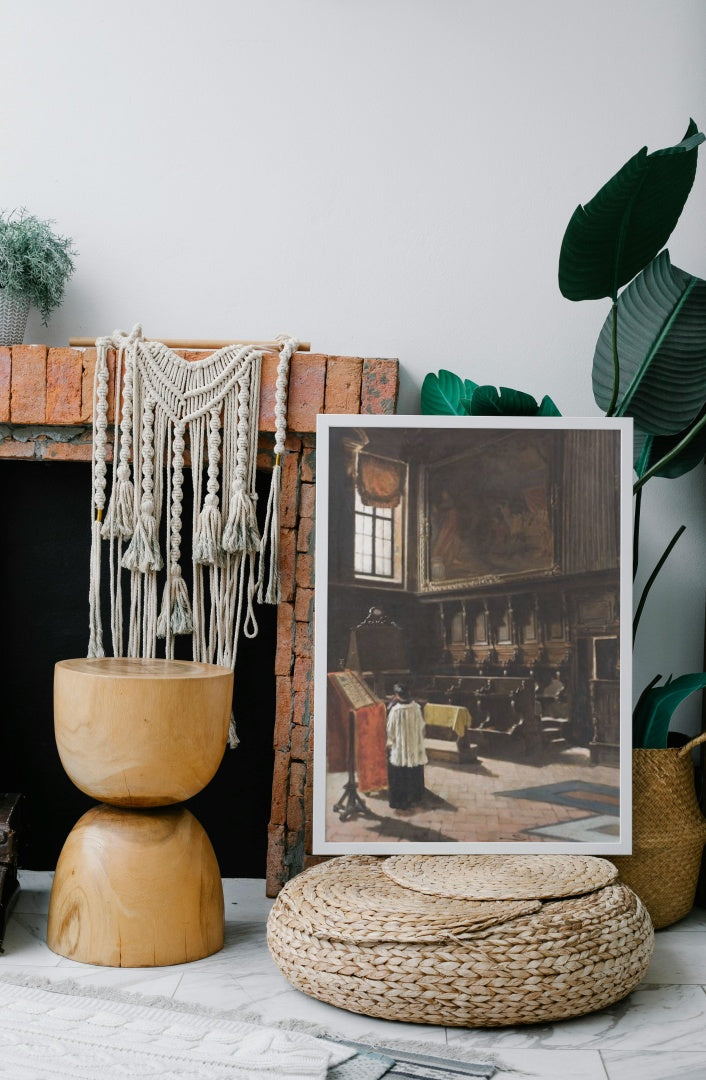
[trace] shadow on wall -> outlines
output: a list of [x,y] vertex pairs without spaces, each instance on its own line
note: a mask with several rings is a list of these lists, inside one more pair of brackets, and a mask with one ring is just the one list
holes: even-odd
[[[0,696],[0,791],[18,791],[26,795],[27,842],[20,864],[27,869],[53,869],[65,838],[79,816],[94,803],[67,779],[57,753],[53,730],[53,670],[56,660],[86,655],[88,635],[88,577],[90,534],[90,465],[81,463],[7,462],[0,463],[0,502],[3,526],[0,535],[0,572],[2,615],[0,622],[1,691]],[[273,672],[276,635],[276,607],[258,607],[258,638],[241,641],[235,679],[235,706],[241,745],[236,751],[227,751],[215,779],[187,805],[203,824],[212,842],[224,877],[265,877],[267,834],[271,797],[275,685]],[[190,638],[177,639],[177,658],[190,659]],[[269,478],[258,476],[259,504],[264,507]],[[185,496],[184,521],[190,520],[191,509]]]

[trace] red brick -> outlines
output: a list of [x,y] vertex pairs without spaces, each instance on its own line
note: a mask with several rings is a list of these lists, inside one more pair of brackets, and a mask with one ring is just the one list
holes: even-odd
[[280,513],[280,522],[283,527],[295,527],[297,520],[299,497],[299,454],[286,454],[282,463]]
[[293,604],[283,602],[278,606],[277,617],[277,641],[274,670],[276,675],[290,675],[292,668],[293,656],[294,610]]
[[285,848],[285,828],[283,824],[272,825],[268,826],[268,844],[266,870],[266,897],[273,898],[277,896],[285,880],[284,864]]
[[296,582],[298,587],[308,588],[312,588],[314,583],[314,560],[312,554],[299,553],[297,557],[296,570]]
[[19,459],[30,459],[34,457],[35,453],[35,442],[31,441],[26,442],[22,442],[11,439],[7,439],[0,443],[0,458]]
[[303,762],[307,761],[307,745],[309,733],[309,728],[302,725],[295,725],[292,730],[291,737],[291,756],[293,760]]
[[287,602],[294,600],[294,587],[296,559],[296,529],[282,529],[280,533],[280,574],[282,601]]
[[303,799],[290,796],[287,807],[287,819],[288,839],[294,834],[299,834],[303,831],[304,825],[304,810]]
[[91,423],[93,416],[93,388],[97,350],[94,348],[85,348],[83,351],[82,374],[82,386],[80,419],[82,423]]
[[314,518],[315,512],[316,486],[312,483],[302,483],[300,487],[299,504],[299,516],[303,517]]
[[314,482],[316,477],[316,453],[315,448],[304,445],[303,449],[301,465],[301,478],[303,482]]
[[277,368],[279,357],[278,353],[263,353],[260,399],[259,418],[259,427],[261,431],[271,432],[275,431],[275,396]]
[[324,410],[324,402],[326,375],[326,357],[318,354],[295,354],[292,360],[288,409],[288,430],[301,433],[316,432],[316,415]]
[[270,824],[284,824],[286,820],[286,806],[288,795],[288,781],[290,761],[289,751],[275,749],[274,761],[271,811]]
[[297,436],[288,433],[285,438],[285,450],[289,453],[300,453],[302,446],[302,440]]
[[304,763],[292,761],[290,764],[289,798],[296,797],[303,798],[306,781],[307,769]]
[[299,657],[295,660],[294,673],[292,684],[294,691],[304,691],[308,689],[311,683],[312,673],[312,664],[310,659]]
[[398,361],[394,359],[366,359],[363,363],[361,390],[361,403],[360,412],[366,414],[379,414],[392,415],[395,411],[399,386]]
[[273,743],[276,750],[288,750],[291,739],[291,735],[293,700],[291,680],[289,676],[278,676],[276,680],[276,695],[275,722]]
[[12,351],[11,386],[11,422],[19,424],[41,424],[45,423],[46,401],[46,366],[47,350],[46,346],[13,346]]
[[304,795],[304,820],[305,824],[304,839],[304,846],[305,852],[311,853],[313,845],[312,841],[313,825],[313,770],[307,769],[307,780]]
[[[310,722],[311,706],[311,696],[309,688],[294,692],[293,697],[293,704],[292,721],[294,725],[294,730],[299,726],[308,726]],[[294,737],[294,731],[292,733],[292,741]],[[290,694],[291,692],[291,682],[290,684]]]
[[309,622],[313,617],[314,590],[310,589],[302,588],[297,590],[294,610],[295,620],[302,622]]
[[327,366],[325,396],[325,413],[358,413],[360,409],[360,399],[363,362],[362,358],[356,358],[329,356]]
[[314,549],[315,529],[314,519],[307,517],[300,518],[300,520],[297,532],[297,552],[313,553]]
[[46,423],[51,424],[76,424],[81,422],[83,355],[79,350],[67,348],[49,348],[47,360],[47,382]]
[[[90,423],[93,419],[93,400],[95,369],[97,353],[96,349],[92,347],[83,349],[81,392],[81,400],[80,423]],[[114,421],[114,390],[116,355],[115,350],[109,349],[107,354],[108,380],[107,411],[108,420],[111,425]]]
[[7,347],[0,347],[0,423],[7,423],[10,419],[10,399],[11,377],[11,350]]
[[296,624],[295,643],[295,652],[297,657],[303,657],[311,659],[313,656],[313,641],[312,624],[308,623],[300,622]]
[[[323,411],[326,376],[326,357],[318,354],[297,353],[293,356],[290,366],[289,389],[287,409],[287,428],[293,432],[314,432],[316,425],[316,413]],[[277,369],[279,358],[278,353],[264,353],[263,358],[260,401],[260,428],[264,431],[275,431],[275,398]]]
[[[59,443],[48,440],[43,446],[43,451],[41,455],[43,460],[80,461],[92,461],[92,449],[90,444],[84,443]],[[106,459],[112,462],[112,447],[106,446]]]

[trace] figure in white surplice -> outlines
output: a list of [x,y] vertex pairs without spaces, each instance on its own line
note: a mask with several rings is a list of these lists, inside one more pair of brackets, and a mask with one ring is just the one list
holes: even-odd
[[408,689],[404,684],[396,684],[393,688],[394,696],[387,715],[388,777],[389,805],[393,809],[407,809],[420,803],[424,793],[424,767],[428,760],[424,742],[424,718],[419,704],[411,699]]

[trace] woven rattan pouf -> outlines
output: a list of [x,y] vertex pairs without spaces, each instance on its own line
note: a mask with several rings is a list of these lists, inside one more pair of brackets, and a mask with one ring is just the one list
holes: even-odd
[[494,1026],[543,1022],[582,1015],[614,1003],[629,994],[644,975],[652,953],[654,936],[647,910],[631,890],[616,882],[617,872],[607,860],[585,856],[478,856],[344,856],[314,867],[288,882],[279,894],[268,919],[268,946],[281,971],[296,988],[314,997],[347,1010],[387,1019],[448,1026]]

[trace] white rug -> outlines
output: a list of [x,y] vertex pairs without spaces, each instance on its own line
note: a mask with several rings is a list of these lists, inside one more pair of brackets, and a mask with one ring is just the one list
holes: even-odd
[[94,992],[70,983],[27,985],[35,980],[12,981],[0,975],[0,1076],[21,1080],[193,1080],[258,1080],[267,1076],[320,1080],[341,1075],[337,1066],[355,1056],[355,1050],[304,1034],[255,1025],[219,1014],[173,1003],[153,1004],[138,1000],[136,995]]

